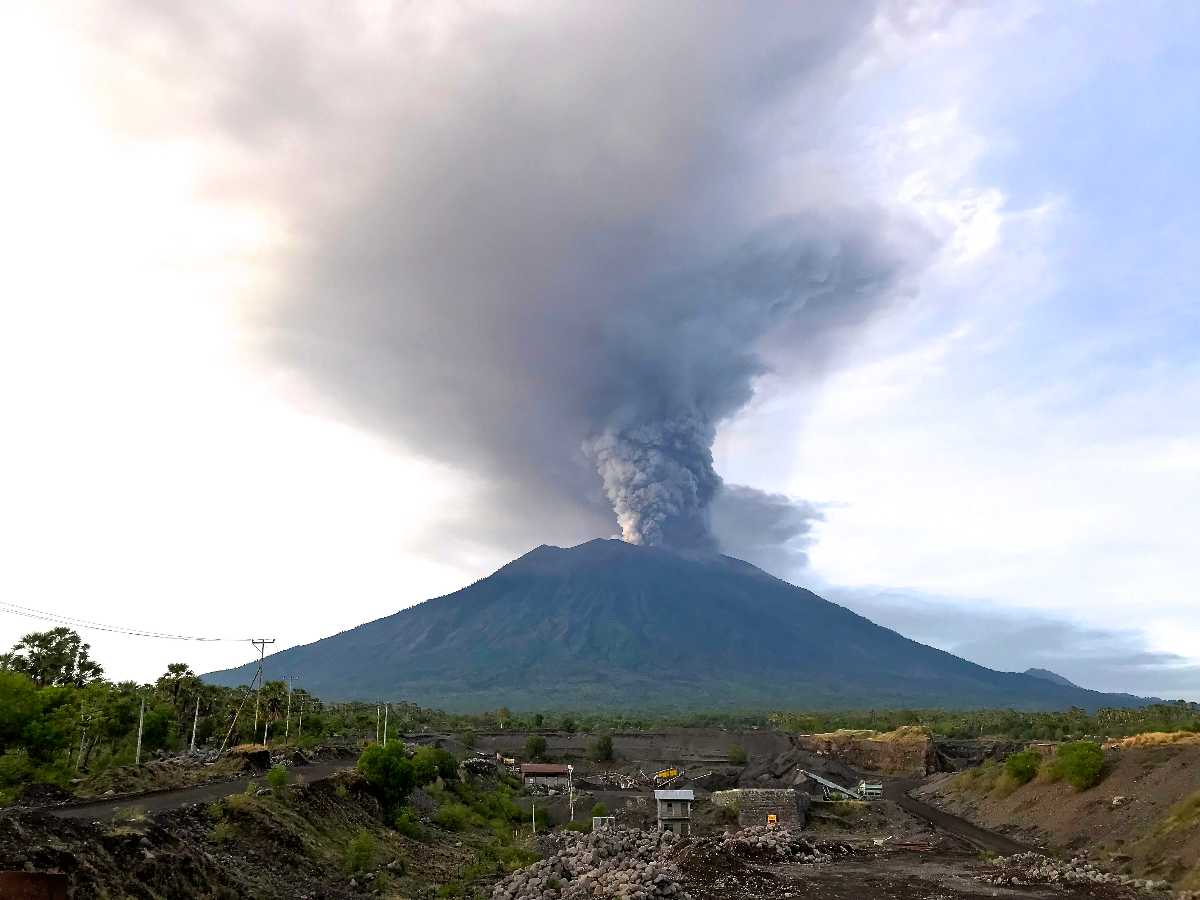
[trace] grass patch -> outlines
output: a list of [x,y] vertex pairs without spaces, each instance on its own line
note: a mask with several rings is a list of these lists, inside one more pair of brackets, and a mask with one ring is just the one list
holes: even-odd
[[1109,742],[1106,746],[1122,749],[1180,744],[1200,744],[1200,733],[1189,731],[1175,731],[1173,732],[1148,732]]

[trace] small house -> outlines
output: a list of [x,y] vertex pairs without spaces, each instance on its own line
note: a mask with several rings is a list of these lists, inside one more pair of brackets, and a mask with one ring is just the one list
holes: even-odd
[[526,786],[541,786],[550,789],[567,789],[570,774],[567,765],[535,763],[522,763],[521,768],[521,774],[523,782]]
[[658,831],[670,831],[681,836],[688,836],[690,832],[691,809],[694,801],[694,791],[689,789],[678,789],[674,790],[655,790],[654,794],[657,806]]

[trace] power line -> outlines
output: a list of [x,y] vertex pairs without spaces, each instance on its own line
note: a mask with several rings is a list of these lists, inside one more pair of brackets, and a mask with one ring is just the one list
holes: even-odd
[[112,625],[46,611],[29,608],[0,599],[0,612],[6,612],[11,614],[67,626],[147,638],[204,642],[249,642],[249,638],[207,637],[158,632],[128,627]]

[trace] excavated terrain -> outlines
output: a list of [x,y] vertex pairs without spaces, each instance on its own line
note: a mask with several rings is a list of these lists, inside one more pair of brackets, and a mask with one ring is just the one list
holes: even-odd
[[1079,793],[1063,782],[1047,783],[1039,778],[1007,794],[953,775],[936,776],[913,793],[916,797],[988,828],[1009,834],[1027,843],[1055,848],[1066,853],[1085,852],[1114,871],[1142,878],[1166,879],[1179,889],[1200,890],[1200,743],[1109,747],[1102,782]]

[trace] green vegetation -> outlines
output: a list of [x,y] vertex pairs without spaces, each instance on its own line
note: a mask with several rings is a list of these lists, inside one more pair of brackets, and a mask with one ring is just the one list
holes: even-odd
[[372,791],[380,801],[386,811],[393,812],[404,802],[416,784],[416,775],[413,763],[409,760],[404,745],[398,741],[385,746],[376,744],[365,749],[357,763],[357,768],[367,781]]
[[287,768],[281,765],[276,765],[269,770],[266,777],[269,785],[273,793],[277,796],[282,796],[286,794],[286,790],[290,780],[290,774]]
[[534,734],[529,736],[526,742],[525,751],[527,757],[532,760],[543,759],[546,753],[547,743],[543,736]]
[[734,745],[730,747],[728,754],[730,764],[737,766],[745,766],[748,761],[748,757],[744,748],[738,745]]
[[433,821],[441,827],[451,831],[463,831],[472,821],[472,812],[467,806],[456,802],[447,802],[441,806],[433,816]]
[[350,841],[346,846],[344,860],[344,868],[350,874],[361,874],[374,866],[378,855],[378,844],[374,836],[368,830],[360,830]]
[[613,738],[609,735],[605,734],[600,736],[593,744],[590,750],[590,755],[593,760],[603,762],[611,762],[614,758]]
[[1024,784],[1029,782],[1037,775],[1042,762],[1042,756],[1033,750],[1026,750],[1010,755],[1005,761],[1005,774],[1018,784]]
[[592,817],[603,817],[608,815],[608,807],[602,802],[598,802],[592,807],[591,814]]
[[427,839],[426,831],[417,820],[410,809],[405,808],[398,811],[393,818],[393,826],[398,833],[415,840],[422,841]]
[[423,785],[432,783],[439,777],[445,780],[450,780],[456,777],[457,771],[457,760],[449,752],[437,747],[426,746],[416,750],[411,758],[417,785]]
[[1053,758],[1046,763],[1053,780],[1064,779],[1079,792],[1094,786],[1101,780],[1104,763],[1103,751],[1099,745],[1090,741],[1075,741],[1059,746]]

